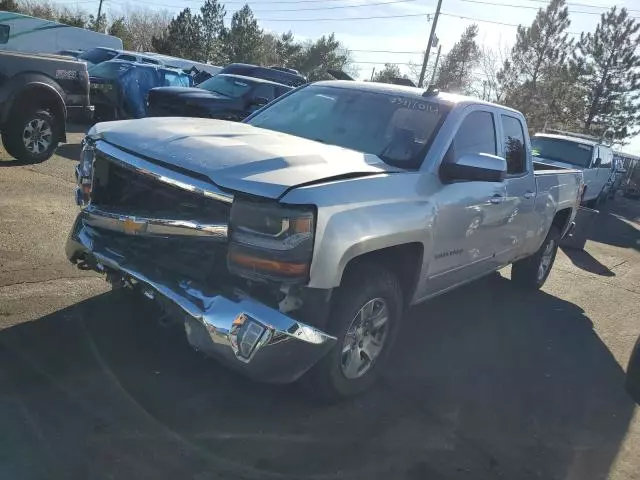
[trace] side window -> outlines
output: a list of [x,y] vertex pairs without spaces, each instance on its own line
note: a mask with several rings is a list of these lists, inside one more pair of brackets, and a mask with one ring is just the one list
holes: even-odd
[[134,56],[125,54],[121,54],[116,57],[117,60],[129,61],[136,62],[137,60],[138,59]]
[[505,115],[501,115],[502,122],[504,133],[505,157],[507,164],[507,175],[518,175],[526,171],[526,159],[525,138],[521,122],[517,118]]
[[466,116],[459,128],[452,142],[446,155],[446,161],[452,161],[466,154],[473,153],[483,153],[497,155],[495,126],[492,113],[484,111],[474,111]]
[[276,98],[282,95],[283,95],[289,91],[290,91],[290,89],[283,87],[276,86],[275,88],[276,90]]
[[10,26],[8,25],[0,24],[0,44],[7,44],[9,39],[10,30]]
[[157,65],[160,65],[160,62],[154,59],[153,59],[142,57],[141,59],[141,63]]
[[601,163],[601,168],[607,168],[611,169],[612,168],[613,160],[613,155],[612,151],[608,148],[606,148],[600,147]]
[[272,85],[266,84],[259,84],[254,90],[252,96],[254,98],[260,98],[258,97],[266,98],[269,102],[275,98],[274,89]]

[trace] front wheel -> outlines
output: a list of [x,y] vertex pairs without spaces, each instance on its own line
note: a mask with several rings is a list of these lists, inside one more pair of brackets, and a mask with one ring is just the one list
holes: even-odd
[[400,325],[403,309],[402,293],[397,277],[384,268],[370,264],[361,264],[351,269],[346,275],[337,292],[327,331],[337,337],[336,345],[329,353],[303,377],[302,382],[305,387],[321,399],[332,401],[358,394],[372,385],[385,362]]
[[540,289],[545,282],[550,272],[556,257],[560,235],[560,230],[554,224],[550,229],[545,240],[537,252],[529,257],[515,262],[512,267],[511,279],[520,286],[530,289]]

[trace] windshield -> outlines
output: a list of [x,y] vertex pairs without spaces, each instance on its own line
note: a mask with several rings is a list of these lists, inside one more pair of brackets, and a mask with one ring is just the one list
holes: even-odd
[[96,65],[108,60],[112,59],[118,54],[116,51],[103,49],[104,48],[95,48],[90,50],[79,55],[79,59],[85,60],[90,63]]
[[587,167],[591,164],[593,147],[589,145],[568,140],[544,137],[532,137],[532,154],[537,157],[541,157],[546,159],[574,165],[582,167]]
[[242,79],[221,75],[216,75],[198,85],[198,88],[200,88],[232,98],[238,98],[245,94],[253,85],[253,83]]
[[307,86],[277,102],[248,120],[252,125],[376,155],[388,163],[405,168],[416,168],[420,166],[430,142],[439,128],[448,110],[446,106],[414,97],[325,86]]
[[123,73],[132,68],[132,64],[128,63],[123,63],[115,61],[113,62],[108,62],[97,65],[92,66],[88,68],[88,73],[90,77],[97,77],[109,79],[114,79],[118,77]]

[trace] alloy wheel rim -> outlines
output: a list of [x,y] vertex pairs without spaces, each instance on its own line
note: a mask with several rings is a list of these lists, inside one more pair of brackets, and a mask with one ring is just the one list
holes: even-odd
[[359,378],[368,372],[380,354],[387,336],[388,328],[389,311],[386,301],[381,298],[376,298],[369,301],[356,313],[347,330],[341,351],[341,369],[344,376],[351,380]]
[[40,154],[46,151],[50,147],[53,138],[51,126],[45,120],[39,119],[33,119],[27,123],[23,131],[22,139],[25,146],[28,151],[33,154]]

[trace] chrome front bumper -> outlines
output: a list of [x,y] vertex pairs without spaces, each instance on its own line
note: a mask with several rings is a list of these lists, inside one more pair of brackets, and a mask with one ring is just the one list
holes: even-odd
[[[66,255],[73,263],[84,262],[95,267],[99,271],[117,273],[125,279],[140,284],[146,295],[176,307],[175,311],[183,318],[187,340],[194,348],[223,362],[257,380],[274,383],[286,383],[294,381],[302,375],[330,350],[336,339],[316,328],[298,321],[262,303],[242,294],[226,295],[190,281],[173,278],[170,274],[161,272],[157,265],[130,265],[124,256],[107,248],[100,248],[96,241],[102,234],[86,222],[82,212],[75,223],[66,245]],[[253,347],[249,348],[243,343],[250,328],[253,339],[257,338]]]

